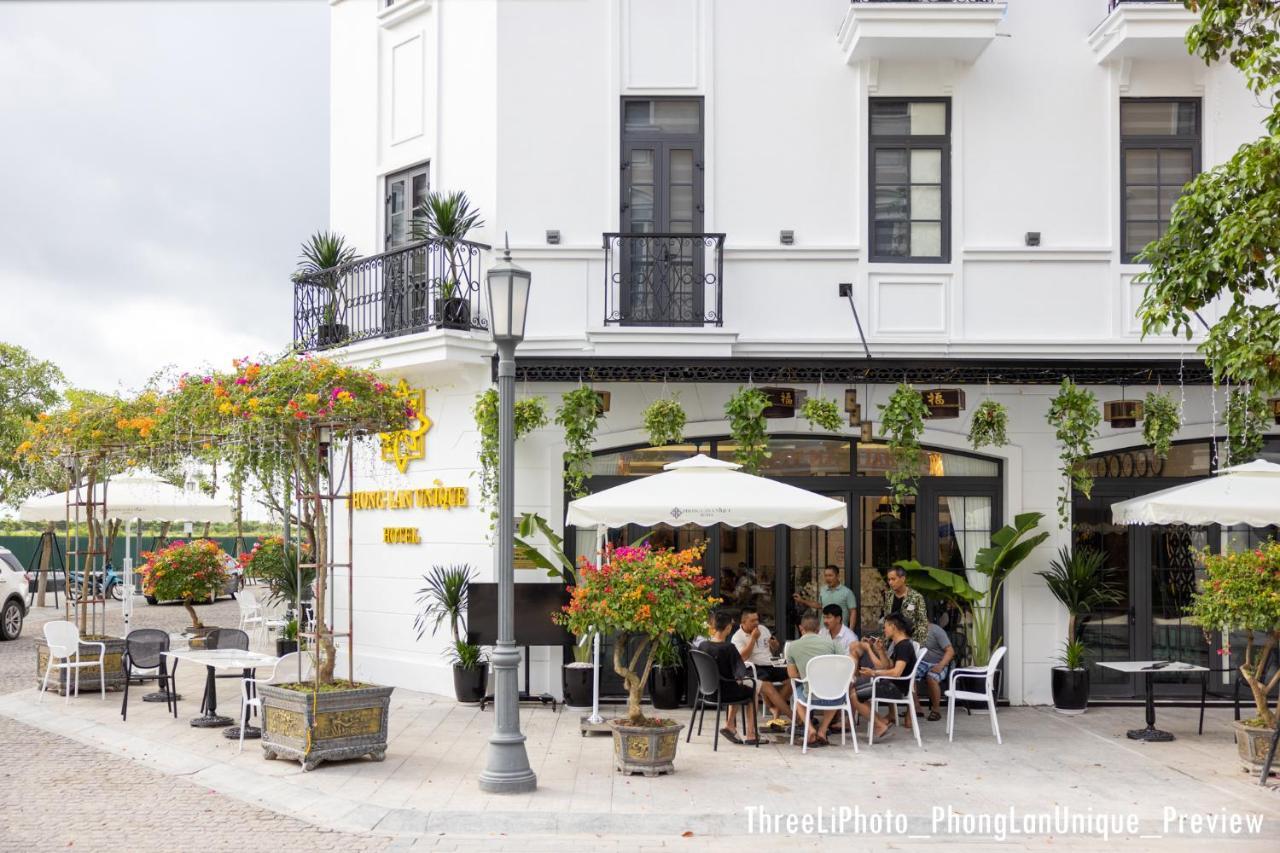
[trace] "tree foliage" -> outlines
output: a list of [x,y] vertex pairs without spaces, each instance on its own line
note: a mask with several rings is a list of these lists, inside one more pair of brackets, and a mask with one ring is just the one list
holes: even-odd
[[1167,331],[1190,337],[1202,321],[1199,312],[1220,298],[1225,309],[1199,348],[1218,380],[1250,383],[1264,393],[1280,390],[1280,223],[1280,4],[1273,0],[1186,0],[1186,5],[1201,17],[1187,34],[1188,49],[1208,63],[1225,60],[1244,75],[1247,84],[1268,109],[1263,137],[1241,146],[1228,161],[1198,175],[1186,187],[1175,207],[1167,233],[1147,246],[1137,259],[1150,267],[1135,279],[1146,285],[1139,313],[1144,335]]
[[26,438],[26,424],[57,403],[64,378],[58,367],[50,362],[37,359],[22,347],[0,342],[0,503],[15,506],[32,493],[54,485],[29,476],[28,471],[16,456],[18,447]]

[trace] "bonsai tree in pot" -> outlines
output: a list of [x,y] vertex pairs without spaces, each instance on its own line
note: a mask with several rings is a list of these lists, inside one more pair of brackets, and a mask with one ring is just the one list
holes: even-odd
[[593,629],[613,636],[613,668],[623,680],[628,694],[628,716],[612,721],[616,769],[625,773],[642,772],[649,776],[672,771],[679,729],[683,726],[673,720],[645,717],[640,704],[662,640],[674,636],[693,636],[701,632],[717,599],[710,597],[711,578],[701,572],[702,545],[676,552],[670,549],[655,550],[646,545],[607,548],[603,565],[596,566],[584,561],[579,571],[578,584],[571,589],[570,601],[556,620],[577,635]]
[[194,607],[195,601],[207,601],[212,594],[222,590],[227,582],[226,553],[212,540],[196,540],[190,542],[176,541],[158,550],[141,554],[147,562],[141,567],[144,594],[159,600],[181,600],[191,619],[190,633],[202,637],[210,628],[205,627]]
[[470,284],[459,281],[460,245],[473,229],[484,227],[484,222],[464,191],[447,193],[431,191],[415,210],[410,224],[412,239],[417,240],[433,240],[438,242],[443,253],[444,268],[437,285],[434,302],[434,317],[443,328],[467,330],[471,322],[469,300]]
[[340,343],[348,337],[349,328],[339,321],[345,312],[345,302],[341,284],[341,273],[337,268],[358,259],[359,255],[355,248],[347,244],[345,237],[335,232],[322,230],[316,232],[302,243],[297,268],[293,276],[294,283],[306,283],[317,287],[323,301],[320,320],[317,330],[317,345],[324,346]]
[[[1262,763],[1280,717],[1280,699],[1274,708],[1269,706],[1269,696],[1280,682],[1280,670],[1266,678],[1265,663],[1280,641],[1280,544],[1273,540],[1257,548],[1229,554],[1205,554],[1205,575],[1201,588],[1193,597],[1189,612],[1211,643],[1213,634],[1220,630],[1227,638],[1233,630],[1243,632],[1246,638],[1244,655],[1239,668],[1240,674],[1250,689],[1255,703],[1255,716],[1234,724],[1239,755],[1246,767],[1256,770]],[[1217,652],[1225,656],[1231,654],[1228,646]]]
[[433,635],[447,619],[450,629],[451,643],[446,653],[452,664],[455,695],[458,702],[477,703],[484,699],[487,680],[487,665],[481,647],[466,641],[464,634],[466,613],[469,601],[469,586],[473,576],[473,569],[464,563],[450,566],[433,566],[430,572],[422,576],[427,585],[417,591],[416,599],[421,608],[413,623],[420,640],[429,627]]
[[1105,555],[1099,550],[1088,547],[1078,547],[1073,551],[1064,545],[1059,551],[1057,559],[1051,561],[1049,569],[1038,573],[1056,599],[1066,608],[1068,615],[1068,629],[1060,665],[1053,668],[1051,677],[1054,709],[1063,714],[1080,714],[1086,710],[1089,696],[1089,672],[1085,664],[1087,649],[1082,639],[1083,626],[1091,614],[1120,599],[1120,590],[1105,576]]

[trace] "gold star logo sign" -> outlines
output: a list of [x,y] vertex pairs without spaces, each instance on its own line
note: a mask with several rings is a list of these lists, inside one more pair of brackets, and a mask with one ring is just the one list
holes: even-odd
[[384,461],[393,462],[401,473],[405,473],[410,460],[425,458],[425,435],[432,425],[432,421],[425,415],[425,389],[410,389],[405,381],[401,379],[395,391],[395,395],[404,401],[413,414],[408,427],[404,430],[381,434],[381,456]]

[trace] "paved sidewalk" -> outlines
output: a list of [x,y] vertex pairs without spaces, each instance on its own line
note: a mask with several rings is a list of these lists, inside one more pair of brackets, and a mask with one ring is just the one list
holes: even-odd
[[[66,705],[51,696],[39,705],[31,688],[0,698],[0,715],[234,798],[359,838],[390,836],[394,847],[550,849],[775,849],[783,838],[750,837],[749,807],[839,818],[842,805],[867,820],[888,810],[906,815],[906,835],[892,823],[877,838],[860,832],[859,847],[965,843],[967,847],[995,845],[994,825],[974,835],[963,824],[979,815],[1046,814],[1057,808],[1085,816],[1132,815],[1138,824],[1115,834],[1124,848],[1201,849],[1221,838],[1233,849],[1275,850],[1280,843],[1280,789],[1263,789],[1238,769],[1227,711],[1211,711],[1204,736],[1196,736],[1194,709],[1160,709],[1160,725],[1179,735],[1173,744],[1138,744],[1123,737],[1141,719],[1141,708],[1098,709],[1071,719],[1046,709],[1016,708],[999,712],[1005,744],[996,746],[984,716],[960,717],[955,743],[947,743],[942,723],[925,723],[923,750],[902,730],[884,744],[825,748],[806,755],[786,744],[753,748],[724,743],[713,753],[709,728],[678,748],[677,775],[665,778],[622,777],[612,771],[609,738],[580,737],[575,716],[527,706],[521,716],[539,786],[534,794],[508,797],[483,794],[476,785],[494,715],[441,698],[398,689],[392,699],[390,747],[385,762],[353,761],[304,773],[295,762],[264,761],[256,744],[247,744],[243,754],[218,732],[191,728],[186,721],[197,714],[202,675],[186,667],[178,675],[185,698],[176,721],[159,705],[132,704],[128,724],[120,722],[118,697],[105,702],[86,694]],[[1190,824],[1166,824],[1167,816],[1223,818],[1237,813],[1262,816],[1260,834],[1190,833]],[[1107,844],[1100,836],[1010,837],[999,849],[1098,848]],[[931,807],[952,808],[955,823],[934,825]],[[822,846],[822,837],[787,839],[789,847]],[[234,684],[225,682],[222,700],[230,708]]]

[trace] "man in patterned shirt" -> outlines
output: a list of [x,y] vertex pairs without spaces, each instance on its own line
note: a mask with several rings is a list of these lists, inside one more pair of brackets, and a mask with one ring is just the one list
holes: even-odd
[[888,570],[887,580],[889,587],[884,596],[883,613],[886,616],[892,613],[901,615],[911,627],[910,636],[915,642],[923,644],[928,636],[929,621],[923,595],[907,586],[906,570],[899,566],[894,566]]

